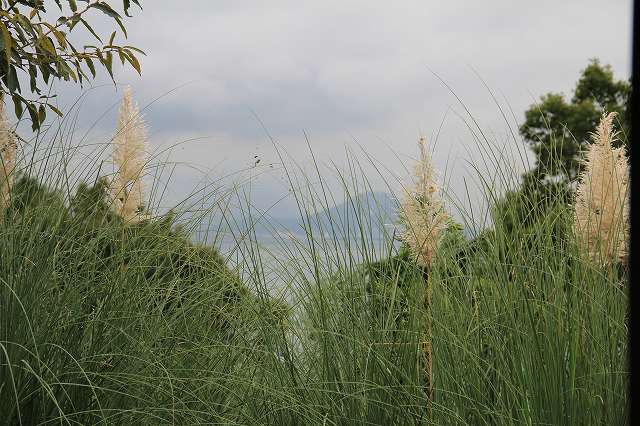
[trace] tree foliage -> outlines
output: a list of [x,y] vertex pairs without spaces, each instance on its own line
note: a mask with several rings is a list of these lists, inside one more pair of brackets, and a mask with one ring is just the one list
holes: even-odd
[[624,134],[628,133],[630,122],[628,103],[630,91],[630,83],[615,79],[612,68],[608,65],[601,65],[597,59],[592,59],[581,75],[577,83],[571,100],[567,101],[563,95],[558,93],[549,93],[541,97],[540,103],[532,105],[525,113],[525,121],[520,128],[520,132],[525,141],[530,144],[536,157],[536,167],[529,174],[539,180],[550,177],[557,181],[565,183],[575,180],[580,170],[580,151],[589,138],[589,133],[595,129],[604,111],[618,113],[619,120],[617,124]]
[[[132,4],[141,7],[140,0],[122,0],[121,10],[124,16],[107,0],[56,0],[47,3],[43,0],[0,0],[0,93],[12,97],[16,115],[19,119],[27,110],[35,131],[46,120],[47,108],[61,116],[61,111],[49,102],[54,95],[47,86],[56,78],[82,85],[85,81],[96,77],[99,68],[103,68],[113,78],[113,67],[114,57],[141,73],[140,63],[136,55],[145,53],[134,46],[116,44],[117,35],[128,37],[124,21],[125,17],[129,17]],[[99,34],[89,22],[95,12],[102,13],[114,21],[116,28],[108,37]],[[76,41],[85,39],[74,36],[82,27],[93,41],[79,46]],[[28,92],[21,86],[20,75],[25,75],[29,82]],[[52,13],[59,15],[54,21],[51,17]]]
[[508,234],[522,227],[539,226],[539,220],[548,214],[558,203],[565,204],[570,202],[573,196],[572,182],[575,182],[583,166],[582,160],[582,151],[599,122],[604,111],[618,113],[616,125],[621,131],[621,144],[626,144],[631,121],[629,105],[630,82],[615,79],[611,66],[602,64],[596,59],[592,59],[582,72],[576,84],[572,97],[569,102],[561,93],[548,93],[542,96],[540,102],[531,106],[525,113],[525,120],[520,129],[520,133],[525,141],[530,145],[536,157],[535,167],[524,174],[519,188],[508,192],[493,208],[493,219],[501,223]]

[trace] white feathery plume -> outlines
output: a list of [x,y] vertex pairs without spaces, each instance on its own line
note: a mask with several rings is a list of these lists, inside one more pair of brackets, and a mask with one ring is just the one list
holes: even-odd
[[146,134],[146,129],[138,107],[133,101],[131,90],[128,86],[124,91],[124,95],[120,109],[116,133],[113,142],[113,160],[117,169],[116,174],[111,186],[114,210],[126,221],[135,223],[143,219],[145,206],[143,189],[142,174],[145,166],[147,145]]
[[415,185],[411,190],[407,190],[401,205],[401,212],[405,227],[404,231],[401,236],[402,240],[406,243],[418,264],[424,267],[429,267],[439,244],[443,233],[450,221],[450,217],[444,210],[442,202],[438,195],[439,188],[435,181],[435,173],[429,153],[426,146],[426,139],[421,137],[418,142],[420,149],[420,157],[414,168]]
[[592,141],[588,148],[584,161],[584,169],[579,178],[574,209],[574,229],[580,249],[583,255],[599,265],[611,265],[618,261],[626,262],[628,252],[629,218],[629,195],[628,191],[629,175],[629,167],[623,147],[614,148],[613,143],[619,134],[613,130],[613,120],[616,113],[603,114],[599,124],[591,136]]
[[4,101],[0,98],[0,212],[5,209],[9,202],[11,189],[12,187],[16,163],[17,145],[15,136],[9,126],[5,109]]

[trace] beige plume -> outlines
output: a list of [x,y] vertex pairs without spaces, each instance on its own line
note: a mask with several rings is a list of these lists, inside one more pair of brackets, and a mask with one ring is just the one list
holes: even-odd
[[17,145],[15,136],[9,126],[5,109],[4,101],[0,97],[0,212],[4,210],[10,201],[10,194],[13,182],[14,174],[16,163]]
[[402,240],[406,243],[418,264],[424,267],[429,267],[444,231],[450,222],[450,216],[444,211],[442,202],[439,197],[439,189],[435,181],[435,171],[426,144],[425,138],[420,138],[418,142],[420,150],[420,159],[414,167],[414,187],[407,191],[401,203],[401,211],[405,229],[401,236]]
[[124,92],[122,103],[120,108],[116,134],[113,140],[113,160],[116,167],[116,174],[111,186],[114,210],[127,222],[137,222],[145,217],[144,211],[145,207],[142,177],[146,161],[146,152],[147,146],[145,125],[140,114],[139,107],[133,102],[131,90],[128,86]]
[[597,264],[604,265],[626,260],[628,247],[629,223],[628,219],[629,209],[628,197],[629,167],[623,147],[614,148],[613,143],[617,138],[618,133],[613,130],[614,112],[604,115],[592,136],[592,141],[588,148],[584,161],[584,169],[579,178],[579,183],[576,190],[576,198],[574,210],[574,230],[582,253]]

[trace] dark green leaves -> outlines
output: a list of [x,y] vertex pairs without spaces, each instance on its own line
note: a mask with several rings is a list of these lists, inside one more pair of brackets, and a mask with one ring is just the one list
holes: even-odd
[[101,11],[110,17],[114,19],[127,39],[127,32],[125,27],[122,21],[121,15],[116,12],[109,4],[103,1],[99,1],[88,6],[97,9]]
[[85,63],[89,69],[93,77],[95,78],[96,74],[96,70],[92,60],[90,57],[86,57],[85,59]]
[[132,2],[142,9],[142,8],[138,0],[123,0],[123,6],[124,12],[127,17],[131,17],[130,13],[129,15],[129,10],[131,6],[131,2]]
[[62,111],[61,111],[57,108],[54,106],[50,104],[47,104],[48,107],[55,113],[60,117],[64,116],[63,115]]
[[5,24],[2,22],[0,22],[0,30],[2,33],[2,39],[5,52],[7,60],[7,64],[11,62],[11,51],[13,43],[13,38]]
[[[48,104],[48,99],[56,95],[43,96],[40,85],[49,85],[52,78],[82,84],[86,79],[95,78],[98,72],[97,67],[102,67],[114,79],[113,57],[117,54],[123,66],[131,65],[140,75],[141,69],[137,55],[145,52],[132,46],[120,46],[116,44],[118,32],[127,37],[122,15],[110,4],[114,1],[104,0],[54,0],[56,7],[62,16],[46,21],[46,1],[16,0],[10,8],[0,5],[0,93],[11,95],[16,115],[20,117],[27,110],[32,121],[34,130],[38,128],[46,117],[47,108],[61,116],[61,110]],[[107,45],[103,41],[104,35],[95,30],[90,21],[94,16],[93,11],[98,11],[115,22],[115,31],[110,32]],[[77,29],[100,43],[96,46],[86,44],[82,49],[75,49],[67,34]],[[39,96],[35,101],[22,96],[19,75],[22,71],[28,79],[30,92]],[[124,0],[122,6],[125,16],[130,16],[129,9],[133,4],[141,8],[139,0]]]
[[22,117],[23,111],[23,104],[21,99],[22,98],[17,95],[13,94],[12,98],[14,105],[15,116],[19,118]]
[[103,1],[98,1],[98,2],[90,4],[89,8],[90,7],[97,9],[101,11],[109,16],[113,18],[120,18],[121,16],[107,3]]
[[36,131],[39,127],[41,123],[39,118],[38,111],[34,103],[27,103],[27,109],[31,119],[32,123],[32,130]]
[[125,56],[133,68],[137,71],[140,76],[141,74],[141,67],[139,61],[131,51],[126,51],[122,51],[125,52]]
[[18,79],[15,67],[12,64],[9,68],[9,72],[5,75],[6,79],[4,81],[8,88],[11,93],[18,92],[20,92],[20,88]]
[[567,101],[562,94],[552,93],[542,96],[539,103],[530,107],[525,113],[525,121],[520,128],[520,133],[536,154],[536,167],[533,173],[543,178],[547,176],[558,177],[561,181],[568,182],[576,178],[581,168],[580,153],[581,148],[589,139],[589,135],[595,128],[603,112],[618,112],[621,122],[615,124],[625,132],[628,131],[630,118],[627,114],[627,101],[630,88],[628,82],[615,80],[611,68],[600,64],[597,60],[592,60],[582,72],[571,100]]

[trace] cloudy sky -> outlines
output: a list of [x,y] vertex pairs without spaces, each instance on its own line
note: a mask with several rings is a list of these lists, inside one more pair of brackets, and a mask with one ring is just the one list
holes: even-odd
[[[117,82],[130,85],[144,110],[152,148],[157,150],[186,140],[172,151],[172,160],[187,163],[177,169],[168,193],[177,198],[204,177],[214,178],[250,167],[258,157],[262,161],[252,173],[264,172],[256,181],[254,196],[258,204],[267,205],[287,192],[268,132],[298,163],[306,165],[310,157],[305,135],[320,161],[344,165],[345,148],[373,158],[401,179],[407,176],[404,168],[417,153],[416,138],[423,133],[432,143],[438,134],[434,157],[453,194],[462,197],[466,182],[478,181],[470,163],[479,162],[477,142],[465,123],[465,106],[494,142],[522,146],[509,138],[509,125],[515,129],[525,109],[544,93],[551,91],[570,93],[581,70],[593,56],[612,66],[618,78],[629,78],[632,0],[598,0],[528,1],[506,0],[467,1],[457,0],[388,1],[368,0],[279,1],[143,0],[144,11],[136,10],[127,22],[130,43],[145,50],[142,78],[129,71],[117,71]],[[109,132],[115,122],[115,105],[122,92],[98,79],[83,107],[78,126],[88,127],[106,111],[93,133]],[[72,102],[78,92],[61,85],[61,105]],[[506,110],[510,122],[505,122],[483,80]],[[286,214],[291,205],[286,199],[274,208],[274,215]],[[109,22],[99,24],[108,32]]]

